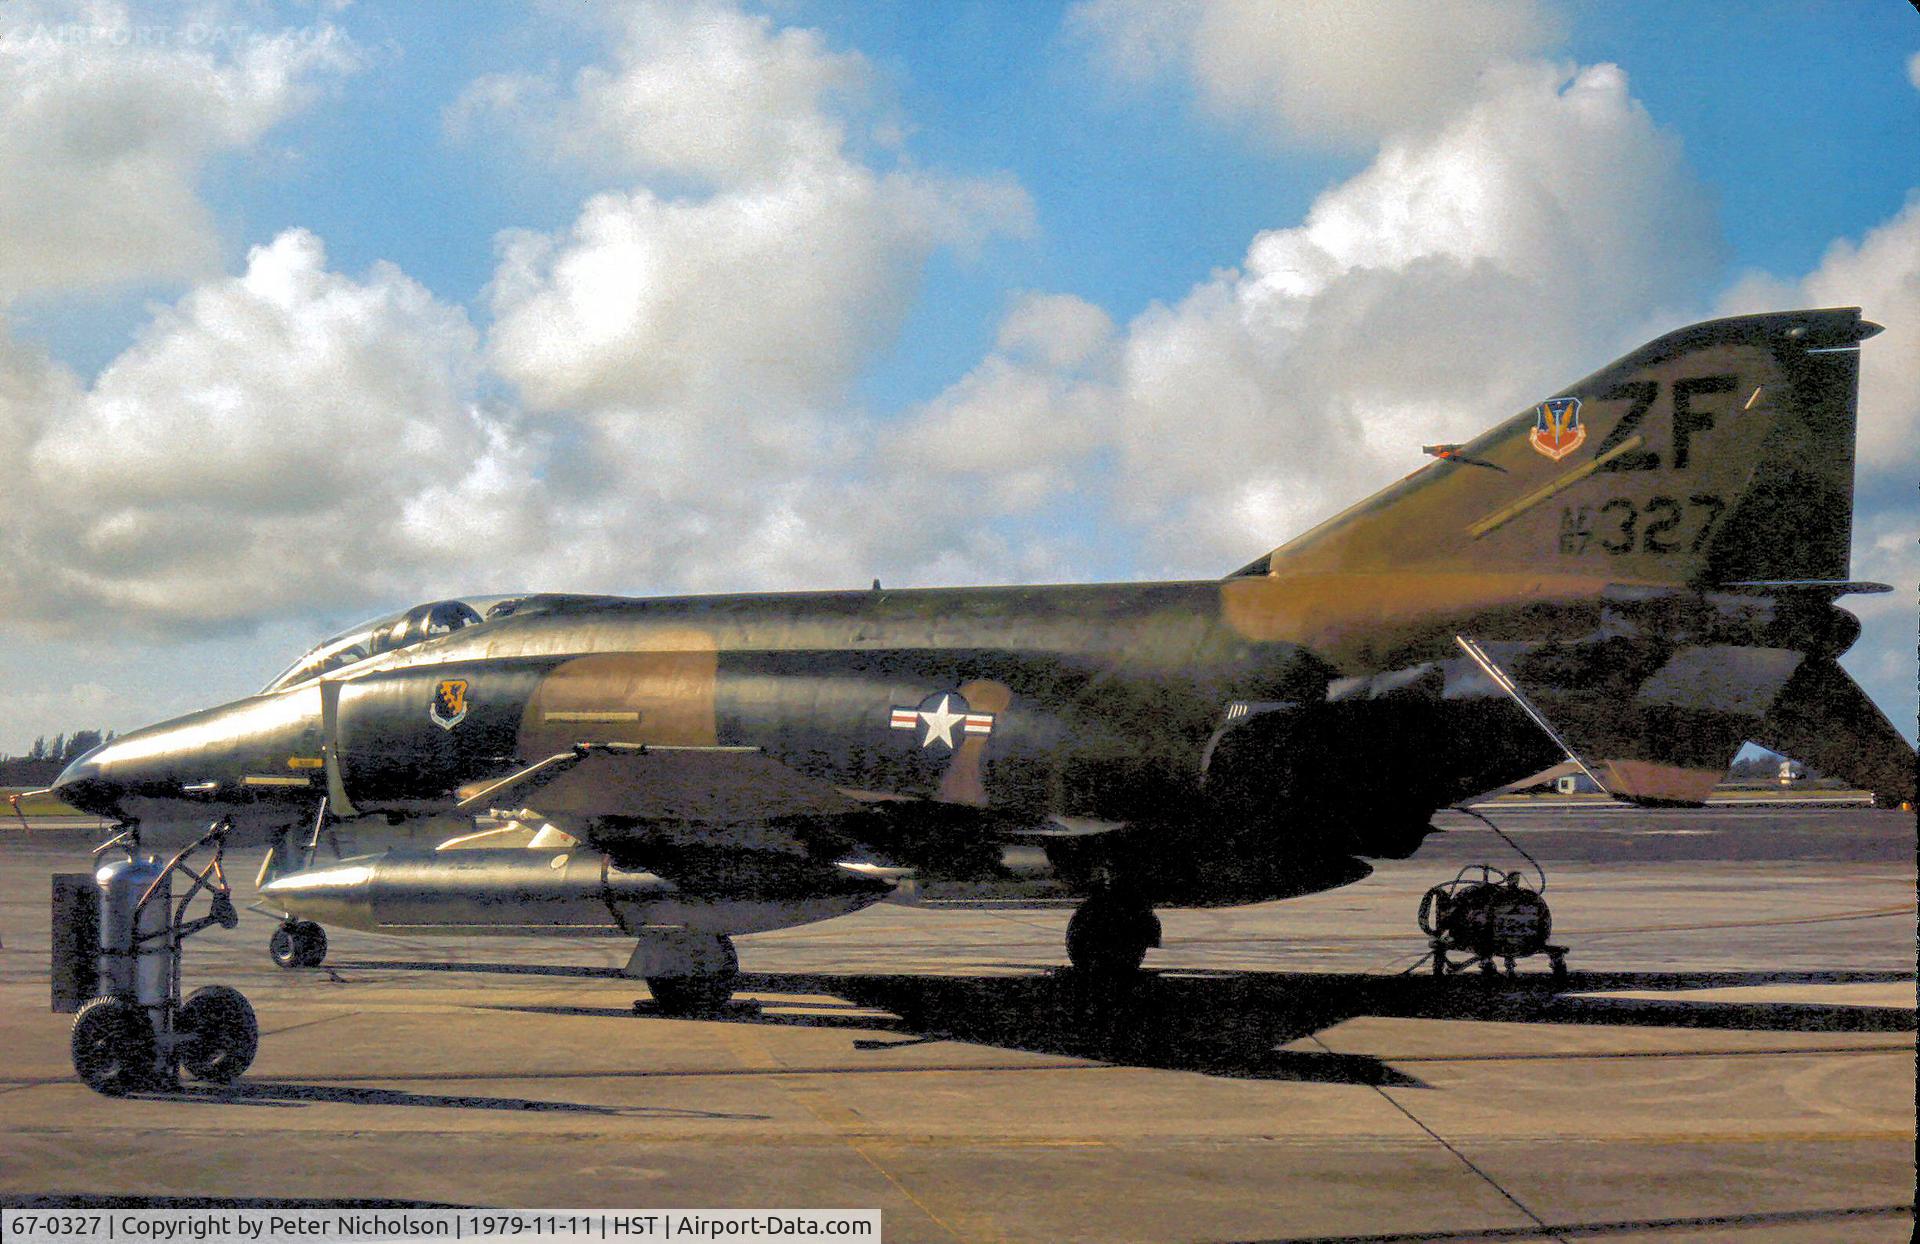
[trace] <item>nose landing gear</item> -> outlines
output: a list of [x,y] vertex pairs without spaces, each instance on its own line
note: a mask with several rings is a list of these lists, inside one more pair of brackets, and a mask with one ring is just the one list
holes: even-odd
[[272,934],[269,945],[269,953],[274,962],[283,969],[320,966],[325,960],[328,949],[328,941],[323,927],[313,921],[294,919],[281,924]]

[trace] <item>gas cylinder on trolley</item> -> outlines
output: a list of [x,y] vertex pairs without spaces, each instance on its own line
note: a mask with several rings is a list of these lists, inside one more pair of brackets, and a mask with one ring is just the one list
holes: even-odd
[[98,935],[99,945],[97,996],[115,996],[131,1000],[146,1008],[157,1032],[165,1029],[164,1013],[174,992],[172,930],[171,873],[154,857],[148,856],[105,862],[94,874],[99,903]]

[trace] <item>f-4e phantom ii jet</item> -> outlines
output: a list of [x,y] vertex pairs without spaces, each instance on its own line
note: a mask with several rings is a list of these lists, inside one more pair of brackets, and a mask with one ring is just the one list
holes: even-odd
[[531,595],[432,602],[325,640],[252,697],[129,733],[76,760],[55,787],[75,807],[153,825],[224,815],[270,849],[259,901],[282,920],[273,953],[286,966],[320,961],[326,925],[393,933],[624,935],[663,1010],[693,1012],[726,1000],[737,969],[730,936],[823,920],[899,894],[1042,880],[1080,902],[1066,936],[1070,962],[1088,975],[1130,973],[1160,938],[1155,905],[1244,904],[1324,891],[1368,876],[1368,860],[1416,851],[1436,810],[1572,756],[1613,796],[1645,804],[1699,804],[1746,739],[1786,752],[1898,802],[1914,798],[1914,751],[1836,663],[1860,629],[1835,598],[1884,587],[1848,581],[1859,349],[1878,328],[1849,308],[1716,319],[1664,335],[1462,445],[1430,447],[1437,460],[1221,580],[658,598]]

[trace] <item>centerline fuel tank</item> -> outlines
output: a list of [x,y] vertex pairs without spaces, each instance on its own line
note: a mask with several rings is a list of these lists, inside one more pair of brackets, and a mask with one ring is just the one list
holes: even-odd
[[743,934],[789,927],[855,911],[889,895],[888,883],[836,866],[793,861],[791,884],[689,887],[647,870],[621,868],[599,852],[469,849],[433,852],[391,851],[285,875],[260,888],[262,902],[289,915],[331,926],[371,931],[460,934],[478,931],[566,936],[622,936],[650,926],[673,926],[700,933]]

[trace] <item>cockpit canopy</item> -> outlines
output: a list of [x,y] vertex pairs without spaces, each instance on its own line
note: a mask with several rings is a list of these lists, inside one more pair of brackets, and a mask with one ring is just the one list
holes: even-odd
[[263,694],[290,687],[382,654],[396,651],[467,627],[542,607],[556,598],[536,596],[493,596],[431,602],[354,626],[321,642],[290,665],[263,689]]

